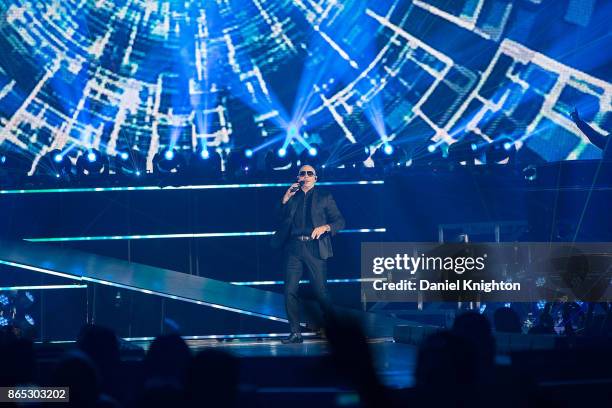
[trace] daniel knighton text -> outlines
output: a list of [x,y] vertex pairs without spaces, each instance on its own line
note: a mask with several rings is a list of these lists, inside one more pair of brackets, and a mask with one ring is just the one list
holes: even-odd
[[391,301],[405,302],[420,301],[484,301],[525,302],[545,300],[550,301],[612,301],[612,289],[608,283],[612,281],[612,243],[540,243],[518,242],[496,243],[368,242],[361,245],[361,262],[362,294],[366,302]]
[[[438,271],[452,272],[458,275],[462,275],[467,272],[485,270],[487,256],[486,252],[481,256],[449,257],[421,255],[415,257],[404,253],[388,257],[374,257],[372,263],[372,273],[377,276],[391,271],[407,273],[414,276],[417,272]],[[488,293],[495,291],[520,290],[521,286],[518,282],[509,282],[493,280],[487,281],[483,280],[475,281],[470,279],[457,281],[445,280],[441,282],[434,282],[422,278],[417,281],[403,279],[395,282],[389,282],[384,279],[376,279],[371,282],[373,289],[378,291],[481,291]]]

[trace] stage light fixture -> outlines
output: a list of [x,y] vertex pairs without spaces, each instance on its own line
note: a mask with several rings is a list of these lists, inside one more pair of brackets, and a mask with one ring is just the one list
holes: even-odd
[[49,152],[42,158],[36,170],[36,175],[55,178],[68,177],[72,174],[73,165],[70,159],[68,151],[62,151],[57,149]]
[[459,140],[452,144],[448,148],[448,153],[447,158],[451,163],[469,165],[473,165],[475,162],[475,155],[476,151],[472,142],[467,140]]
[[235,149],[230,151],[226,158],[225,163],[225,169],[226,173],[234,176],[239,175],[243,175],[255,169],[255,161],[253,157],[253,151],[250,149],[239,148],[241,149]]
[[404,149],[399,146],[393,146],[389,144],[385,144],[378,147],[374,153],[372,157],[375,167],[385,167],[391,165],[396,166],[400,166],[404,165],[408,160],[407,154]]
[[294,149],[290,147],[286,148],[282,147],[278,149],[272,149],[268,151],[265,157],[265,165],[267,170],[285,170],[291,168],[293,164],[297,161],[297,156]]
[[79,177],[90,177],[101,176],[109,173],[109,163],[108,158],[99,151],[94,149],[90,149],[78,157],[76,163],[77,173]]
[[443,164],[445,160],[442,154],[442,149],[437,148],[431,141],[425,141],[413,147],[408,154],[408,159],[412,160],[412,166],[429,166]]
[[4,294],[0,294],[0,310],[4,310],[9,304],[9,298]]
[[159,173],[176,173],[181,171],[185,164],[185,161],[182,154],[180,154],[177,150],[173,149],[168,149],[162,152],[158,152],[153,159],[153,163],[155,170]]
[[504,136],[497,139],[491,143],[486,146],[485,151],[486,164],[505,164],[511,161],[514,157],[516,153],[516,149],[514,141],[510,138],[506,136]]
[[116,174],[127,176],[140,176],[141,174],[146,172],[146,157],[138,150],[132,149],[130,150],[125,150],[120,152],[114,157],[113,164],[113,169]]
[[[481,164],[485,162],[484,152],[489,143],[478,134],[472,131],[468,131],[458,136],[457,141],[449,145],[448,144],[447,153],[445,159],[451,163],[463,165],[472,165]],[[442,152],[443,149],[438,149]]]
[[195,177],[204,175],[209,176],[216,176],[221,174],[222,164],[221,149],[209,150],[207,146],[202,146],[190,155],[187,168],[187,173]]
[[3,308],[1,315],[5,320],[0,321],[0,325],[11,325],[20,336],[29,337],[34,337],[35,321],[31,314],[26,310],[31,307],[34,301],[34,297],[31,292],[15,290],[10,292],[8,296],[8,305]]
[[309,147],[303,149],[299,156],[299,161],[300,165],[310,164],[311,165],[324,167],[327,162],[330,156],[328,151],[324,149],[318,144],[310,144]]
[[15,296],[14,303],[15,307],[19,310],[29,309],[34,303],[34,295],[29,291],[18,291]]
[[218,148],[211,151],[208,147],[204,145],[199,147],[196,152],[196,156],[201,160],[207,160],[214,156],[215,155],[220,155],[222,150]]

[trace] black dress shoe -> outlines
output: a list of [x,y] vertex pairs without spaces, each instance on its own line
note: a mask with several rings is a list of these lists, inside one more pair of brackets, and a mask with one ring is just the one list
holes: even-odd
[[291,333],[288,337],[284,338],[281,340],[282,344],[288,344],[301,343],[304,341],[303,340],[302,336],[298,333]]

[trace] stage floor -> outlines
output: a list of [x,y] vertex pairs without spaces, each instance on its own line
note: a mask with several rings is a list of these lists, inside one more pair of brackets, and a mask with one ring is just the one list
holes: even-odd
[[[251,339],[245,340],[219,341],[214,339],[198,340],[186,340],[190,348],[195,352],[211,347],[222,349],[240,358],[267,357],[320,357],[329,355],[329,348],[327,342],[321,339],[305,339],[304,343],[285,345],[276,339],[266,339],[259,341]],[[416,346],[398,343],[394,342],[392,338],[368,339],[374,359],[375,368],[382,382],[387,386],[393,388],[405,388],[413,385],[417,351]],[[131,341],[132,344],[148,349],[151,341]]]

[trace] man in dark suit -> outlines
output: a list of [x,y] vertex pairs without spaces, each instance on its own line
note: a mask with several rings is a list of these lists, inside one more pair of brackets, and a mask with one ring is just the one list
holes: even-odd
[[345,223],[344,219],[337,207],[331,193],[315,188],[317,177],[315,169],[309,165],[305,165],[300,168],[298,175],[298,182],[293,184],[285,193],[281,201],[280,216],[280,224],[272,240],[272,247],[282,248],[284,252],[285,286],[285,302],[291,333],[289,337],[283,339],[283,343],[299,343],[303,341],[300,331],[298,292],[299,282],[305,266],[311,276],[311,284],[318,301],[324,311],[331,306],[326,284],[327,260],[333,255],[331,237],[344,227]]

